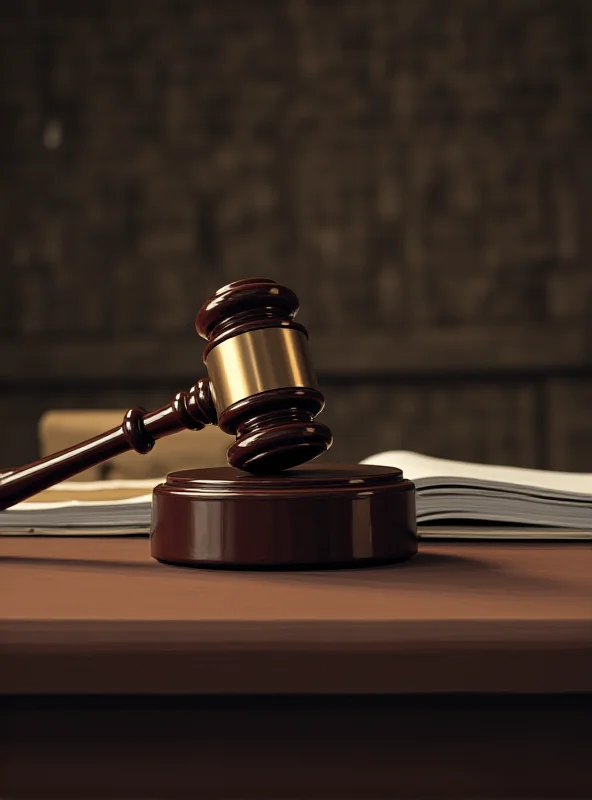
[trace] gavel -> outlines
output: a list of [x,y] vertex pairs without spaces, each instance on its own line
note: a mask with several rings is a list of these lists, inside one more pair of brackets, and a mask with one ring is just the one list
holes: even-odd
[[236,438],[227,451],[227,459],[230,466],[247,473],[264,475],[278,473],[315,459],[332,445],[331,429],[315,419],[324,407],[324,398],[319,390],[308,349],[308,335],[305,327],[295,321],[300,302],[294,292],[270,279],[254,277],[234,282],[218,290],[198,312],[195,323],[197,333],[207,341],[203,357],[208,377],[200,379],[189,391],[180,391],[169,404],[151,412],[139,407],[128,409],[120,426],[65,450],[4,474],[0,480],[0,511],[86,469],[129,450],[149,454],[158,439],[184,429],[199,431],[207,425],[216,425]]
[[315,419],[325,406],[309,356],[307,330],[295,320],[300,302],[293,291],[267,278],[251,278],[231,283],[217,291],[198,312],[195,323],[197,333],[207,341],[203,356],[207,374],[187,392],[179,392],[169,404],[149,413],[139,406],[126,411],[121,426],[29,465],[7,472],[0,480],[0,511],[92,466],[130,450],[149,454],[157,439],[187,428],[196,431],[215,424],[236,438],[227,451],[228,466],[170,472],[152,491],[150,542],[151,556],[162,563],[186,566],[249,569],[335,568],[390,563],[411,558],[418,550],[414,486],[399,469],[361,464],[310,464],[333,444],[330,428]]

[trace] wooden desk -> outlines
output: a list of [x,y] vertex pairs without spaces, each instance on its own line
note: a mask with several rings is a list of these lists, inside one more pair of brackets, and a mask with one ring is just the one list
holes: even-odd
[[415,560],[395,567],[349,572],[264,573],[197,571],[160,565],[149,558],[147,539],[86,539],[0,538],[0,687],[3,692],[1,797],[243,797],[592,798],[592,548],[586,544],[425,544]]

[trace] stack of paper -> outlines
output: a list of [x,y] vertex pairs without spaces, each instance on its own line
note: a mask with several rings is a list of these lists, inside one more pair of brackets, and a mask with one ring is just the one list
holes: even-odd
[[[470,463],[435,458],[407,451],[390,451],[371,456],[362,463],[398,467],[416,486],[418,524],[454,522],[462,524],[473,523],[486,523],[493,525],[533,526],[532,534],[542,539],[541,529],[547,532],[545,538],[558,535],[562,530],[565,538],[592,538],[592,474],[558,472]],[[426,535],[435,535],[435,530],[430,527],[421,532]],[[471,529],[475,537],[480,529],[473,525]],[[523,528],[520,535],[528,535],[528,531]]]
[[62,535],[74,532],[92,535],[115,534],[125,535],[149,532],[150,527],[152,490],[162,479],[149,480],[106,481],[90,482],[66,481],[34,497],[0,513],[0,532],[21,533],[53,533]]
[[[456,538],[551,538],[592,539],[592,474],[564,473],[451,461],[405,451],[389,451],[366,458],[362,463],[398,467],[416,486],[417,519],[422,537],[452,535]],[[152,489],[163,480],[151,479],[131,481],[105,481],[89,483],[68,481],[0,513],[0,533],[119,535],[146,533],[150,530]]]

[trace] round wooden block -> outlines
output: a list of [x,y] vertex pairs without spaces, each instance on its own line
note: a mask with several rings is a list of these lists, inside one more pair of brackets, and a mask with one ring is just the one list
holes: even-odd
[[201,567],[298,569],[352,567],[405,560],[417,553],[417,537],[414,484],[404,479],[401,470],[378,466],[329,464],[322,468],[314,463],[269,476],[247,474],[229,467],[181,471],[169,474],[165,483],[155,487],[153,497],[151,541],[151,556],[162,562]]

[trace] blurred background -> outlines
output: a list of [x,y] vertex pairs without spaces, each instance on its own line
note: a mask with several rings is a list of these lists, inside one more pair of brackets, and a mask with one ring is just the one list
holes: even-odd
[[47,409],[156,407],[203,375],[202,343],[193,330],[194,315],[211,292],[234,279],[255,275],[271,277],[297,291],[327,406],[321,418],[335,430],[332,459],[355,460],[386,449],[410,449],[442,457],[592,472],[592,2],[588,0],[134,0],[21,0],[3,4],[0,13],[1,102],[0,463],[17,466],[38,455],[37,421]]

